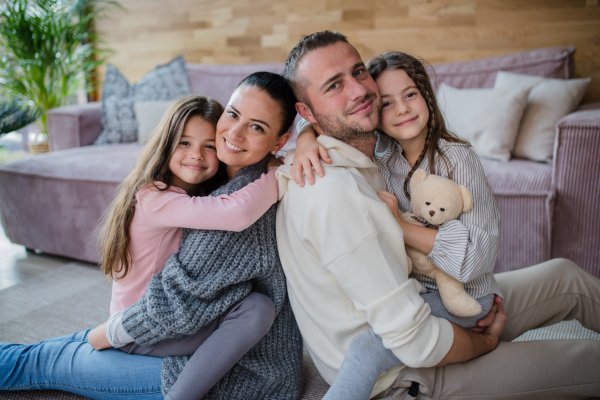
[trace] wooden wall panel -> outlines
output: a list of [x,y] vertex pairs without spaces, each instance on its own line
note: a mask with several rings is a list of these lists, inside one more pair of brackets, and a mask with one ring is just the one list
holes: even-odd
[[571,45],[576,47],[576,68],[578,77],[592,77],[592,83],[583,102],[600,102],[600,7],[597,0],[293,0],[284,1],[257,0],[120,0],[128,11],[113,13],[111,17],[98,23],[98,29],[104,32],[107,45],[117,51],[108,61],[115,65],[132,81],[136,81],[155,66],[183,53],[190,63],[250,63],[283,62],[296,42],[306,34],[325,29],[337,30],[347,35],[364,59],[387,50],[399,50],[420,56],[432,63],[468,60],[535,48]]

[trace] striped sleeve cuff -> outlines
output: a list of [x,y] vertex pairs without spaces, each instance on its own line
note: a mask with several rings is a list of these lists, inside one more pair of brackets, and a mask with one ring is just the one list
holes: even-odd
[[433,248],[427,256],[437,267],[454,278],[462,281],[462,277],[461,270],[466,256],[467,248],[469,241],[469,231],[459,220],[450,220],[445,223],[440,228],[436,236]]

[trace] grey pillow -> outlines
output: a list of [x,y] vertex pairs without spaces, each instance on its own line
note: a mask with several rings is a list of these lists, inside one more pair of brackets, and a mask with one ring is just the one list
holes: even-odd
[[102,121],[103,129],[95,144],[104,144],[128,142],[135,142],[137,138],[137,124],[134,111],[134,101],[148,101],[173,100],[179,97],[191,94],[191,90],[186,69],[184,56],[180,55],[168,63],[157,67],[144,76],[138,83],[131,85],[123,75],[113,66],[108,64],[102,90]]

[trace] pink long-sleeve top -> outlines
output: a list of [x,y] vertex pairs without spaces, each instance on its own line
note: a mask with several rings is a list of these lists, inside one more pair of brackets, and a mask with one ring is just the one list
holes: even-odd
[[[270,168],[268,173],[235,193],[216,197],[191,197],[182,189],[172,186],[166,191],[157,190],[154,186],[143,188],[136,195],[136,206],[134,216],[130,226],[130,247],[131,261],[129,273],[122,279],[113,281],[110,313],[121,311],[136,302],[145,292],[148,282],[154,275],[162,270],[169,256],[177,251],[183,228],[215,230],[242,231],[258,220],[277,200],[278,195],[277,182],[275,175],[276,168]],[[165,187],[165,183],[157,182],[157,186]]]

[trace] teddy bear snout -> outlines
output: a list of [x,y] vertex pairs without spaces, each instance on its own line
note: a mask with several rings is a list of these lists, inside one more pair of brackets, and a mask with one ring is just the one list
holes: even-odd
[[431,210],[430,209],[429,214],[432,218],[435,214],[435,211]]

